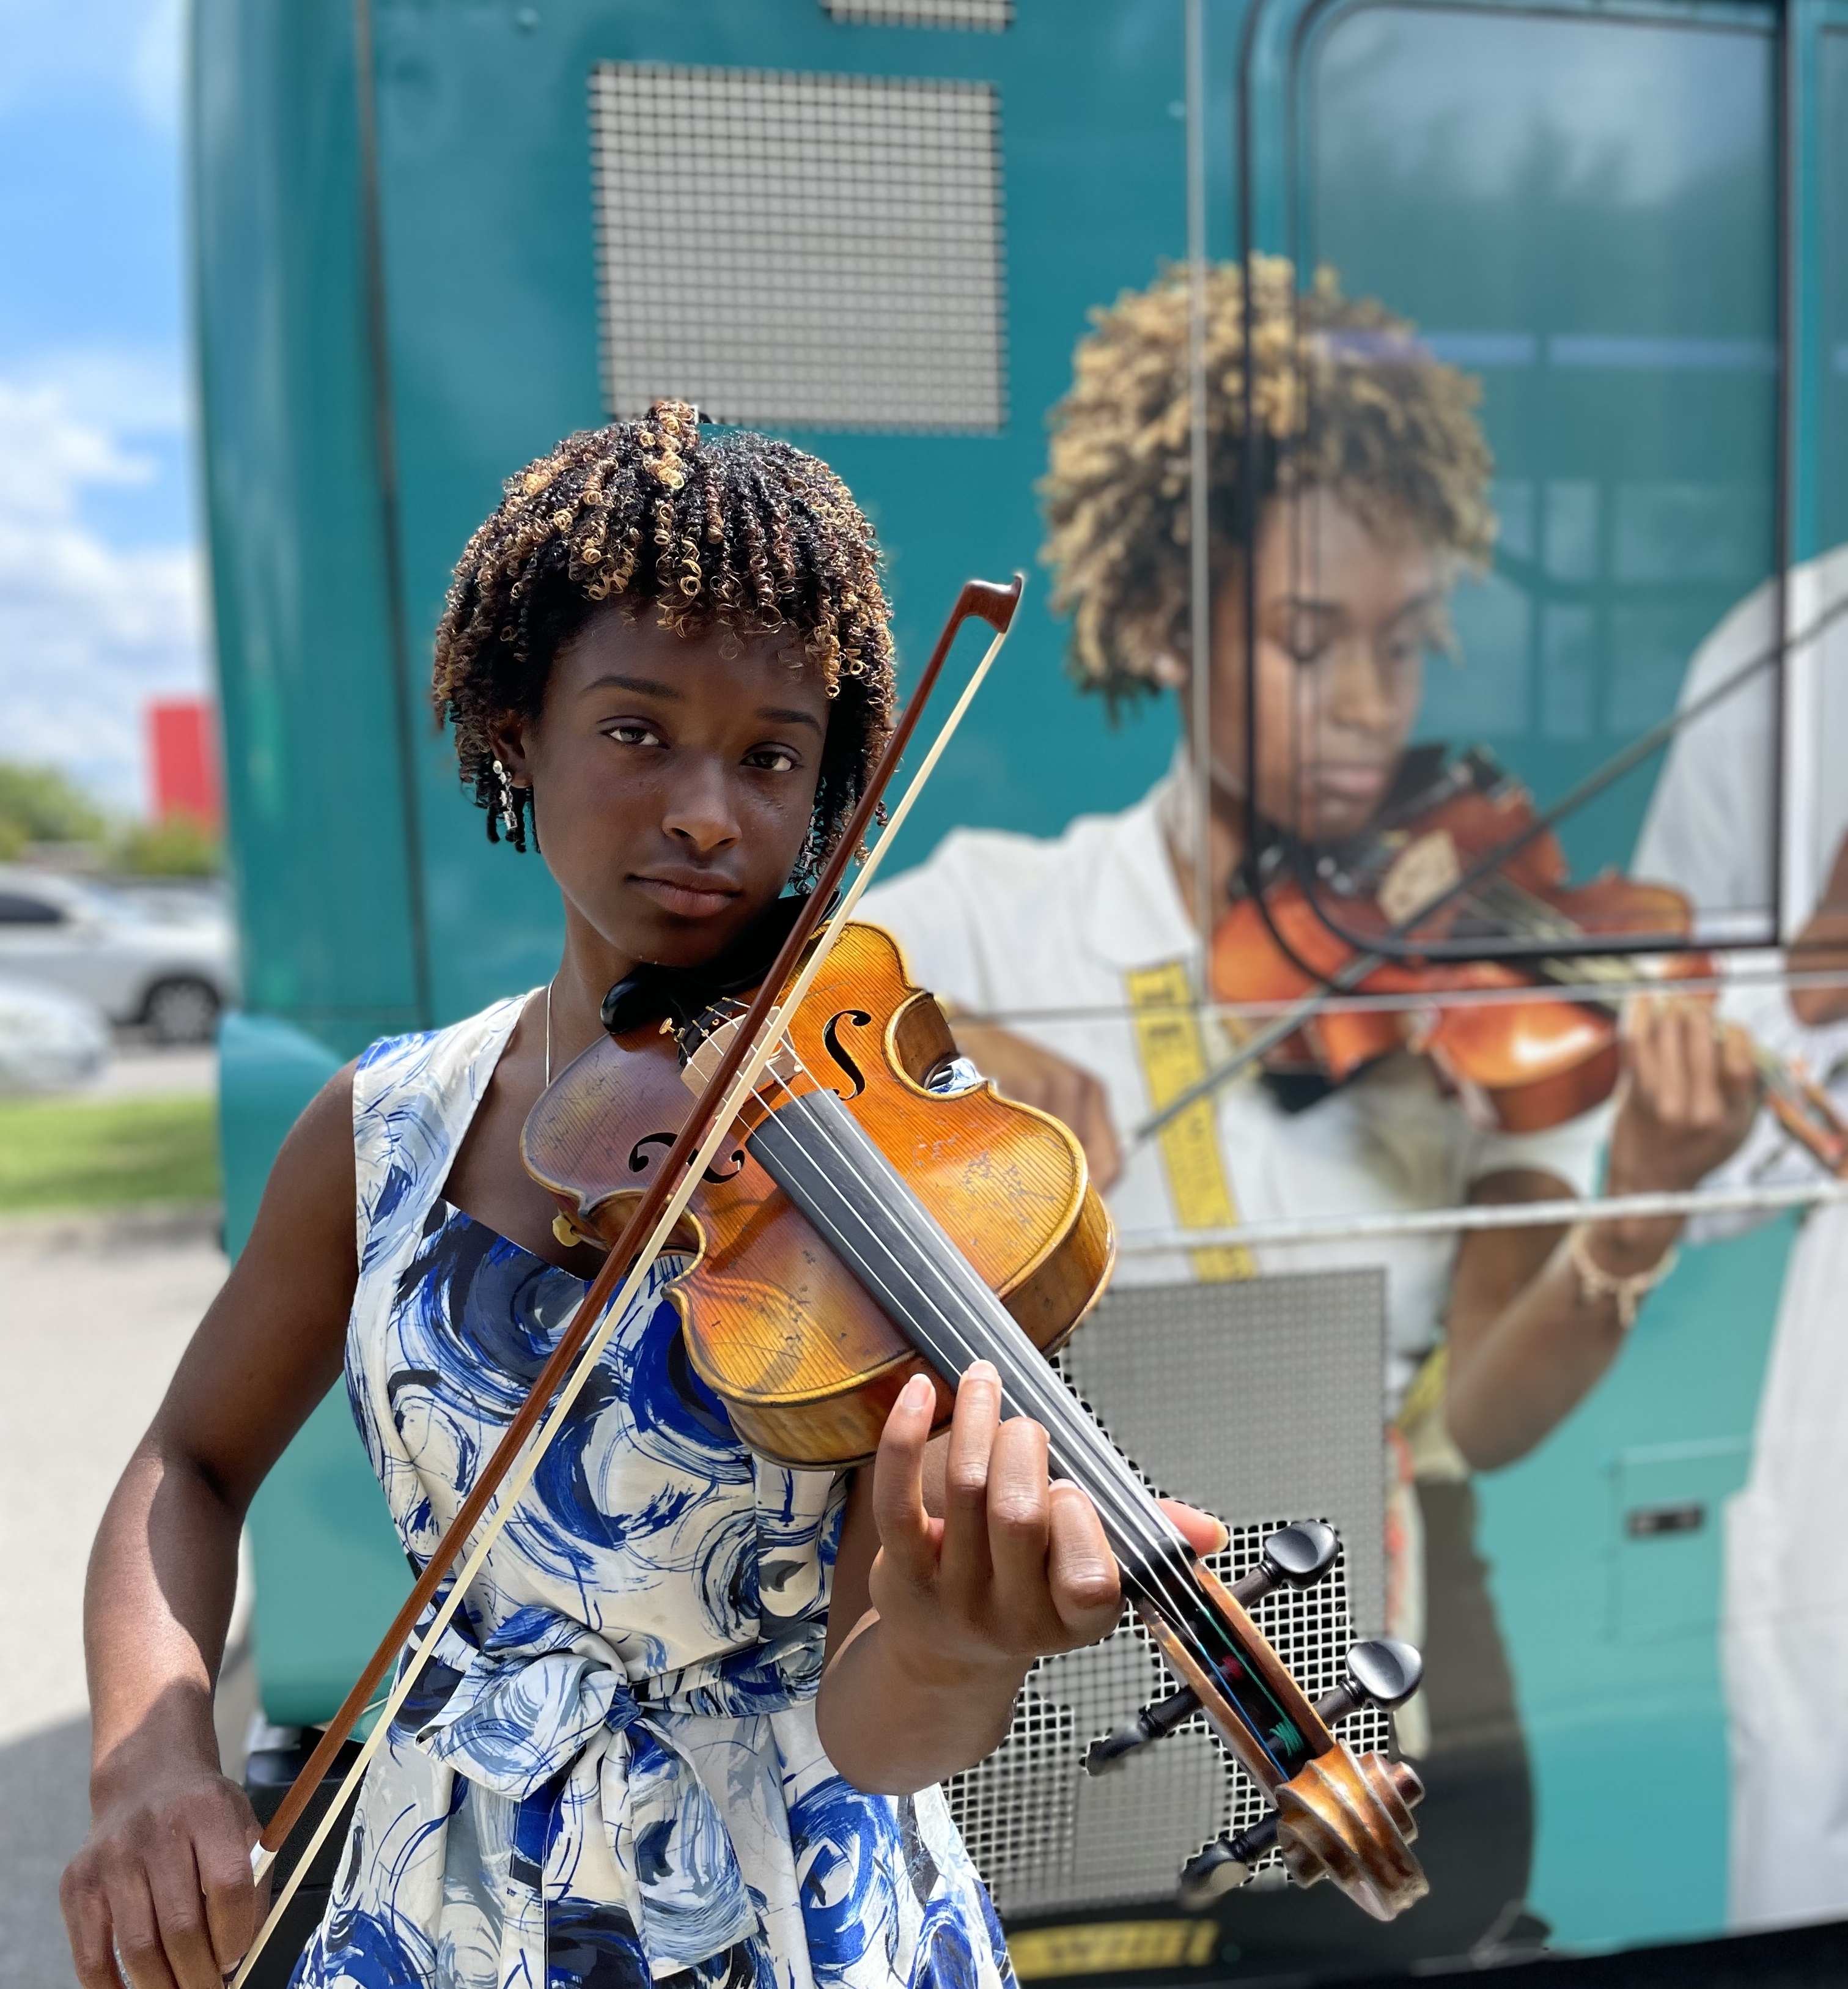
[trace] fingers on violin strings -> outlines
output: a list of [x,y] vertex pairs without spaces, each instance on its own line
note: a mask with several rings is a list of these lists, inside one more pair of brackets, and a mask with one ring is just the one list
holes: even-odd
[[1677,1007],[1684,1065],[1687,1077],[1687,1123],[1691,1127],[1708,1130],[1720,1125],[1724,1115],[1721,1090],[1721,1045],[1714,1029],[1711,1007],[1704,998],[1684,999]]
[[1071,1645],[1096,1642],[1109,1633],[1122,1611],[1120,1575],[1094,1506],[1080,1487],[1062,1482],[1051,1486],[1048,1571],[1052,1601]]
[[1679,1123],[1685,1114],[1689,1083],[1685,1039],[1674,1006],[1658,995],[1653,1001],[1647,1045],[1650,1061],[1639,1069],[1647,1069],[1653,1081],[1649,1084],[1647,1101],[1657,1119],[1671,1125]]
[[1761,1081],[1751,1035],[1735,1022],[1721,1025],[1721,1082],[1730,1099],[1739,1101],[1748,1091],[1755,1096]]
[[939,1569],[939,1592],[945,1603],[973,1621],[981,1618],[991,1575],[987,1509],[990,1459],[1000,1424],[1001,1391],[998,1371],[987,1361],[976,1361],[964,1373],[959,1384],[946,1465],[944,1527]]
[[1058,1613],[1051,1591],[1048,1559],[1051,1498],[1047,1432],[1031,1418],[1017,1417],[1002,1423],[993,1442],[988,1462],[986,1509],[988,1550],[994,1609],[1006,1620],[1007,1642],[1037,1649],[1059,1628]]
[[1203,1555],[1223,1552],[1230,1543],[1230,1530],[1225,1523],[1215,1516],[1189,1505],[1164,1498],[1158,1501],[1165,1513],[1176,1526],[1196,1553]]
[[933,1419],[935,1390],[928,1374],[912,1376],[898,1397],[884,1426],[873,1466],[873,1512],[882,1551],[889,1566],[920,1587],[928,1587],[934,1578],[937,1556],[937,1526],[926,1510],[922,1489],[922,1459]]

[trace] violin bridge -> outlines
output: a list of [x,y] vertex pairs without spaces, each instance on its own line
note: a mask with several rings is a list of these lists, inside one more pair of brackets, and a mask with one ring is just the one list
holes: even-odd
[[[743,1022],[741,1011],[712,1025],[695,1050],[685,1058],[681,1071],[683,1081],[696,1095],[702,1094],[728,1051]],[[766,1068],[767,1073],[787,1084],[792,1081],[799,1063],[786,1039],[773,1052]]]
[[682,1069],[682,1080],[696,1095],[703,1093],[725,1055],[740,1025],[740,1019],[734,1018],[718,1024],[706,1034],[696,1049],[684,1061]]
[[1464,873],[1455,842],[1447,831],[1438,828],[1410,842],[1391,865],[1376,894],[1379,906],[1393,927],[1408,926],[1427,906],[1443,896],[1456,885]]

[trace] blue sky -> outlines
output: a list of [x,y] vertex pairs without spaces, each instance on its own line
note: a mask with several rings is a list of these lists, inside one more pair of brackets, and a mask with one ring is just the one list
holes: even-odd
[[202,579],[195,526],[183,196],[182,0],[0,0],[0,757],[60,764],[115,808],[144,804],[140,712],[152,694],[205,688],[208,679]]

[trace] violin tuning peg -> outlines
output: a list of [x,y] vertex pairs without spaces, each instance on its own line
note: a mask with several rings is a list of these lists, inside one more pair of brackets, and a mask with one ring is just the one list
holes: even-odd
[[1093,1777],[1109,1771],[1133,1753],[1163,1738],[1199,1707],[1198,1697],[1190,1688],[1183,1686],[1164,1699],[1146,1706],[1109,1735],[1094,1741],[1085,1755],[1085,1772]]
[[1422,1679],[1422,1656],[1414,1647],[1398,1639],[1384,1638],[1359,1642],[1349,1651],[1347,1680],[1318,1701],[1315,1711],[1329,1726],[1367,1705],[1391,1711],[1406,1703],[1418,1689]]
[[1320,1522],[1303,1522],[1285,1527],[1264,1540],[1257,1565],[1232,1585],[1232,1593],[1242,1606],[1250,1609],[1282,1584],[1299,1588],[1312,1586],[1329,1573],[1339,1554],[1340,1540],[1334,1529]]
[[1182,1870],[1179,1887],[1180,1903],[1196,1909],[1247,1882],[1257,1862],[1275,1845],[1279,1818],[1277,1811],[1270,1811],[1246,1831],[1209,1845]]

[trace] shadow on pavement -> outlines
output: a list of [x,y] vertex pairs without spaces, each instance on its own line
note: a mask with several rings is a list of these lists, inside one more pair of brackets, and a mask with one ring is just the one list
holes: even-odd
[[75,1983],[58,1902],[58,1884],[63,1867],[82,1842],[87,1828],[90,1726],[86,1716],[0,1746],[0,1989],[69,1989]]

